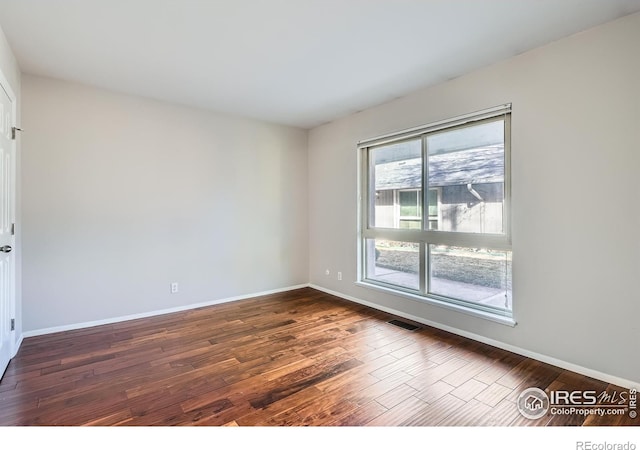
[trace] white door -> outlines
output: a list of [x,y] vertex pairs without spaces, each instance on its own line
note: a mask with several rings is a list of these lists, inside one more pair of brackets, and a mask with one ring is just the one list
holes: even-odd
[[2,376],[10,360],[12,351],[12,324],[14,304],[14,296],[15,282],[14,277],[15,253],[13,249],[15,245],[15,239],[13,227],[14,217],[14,187],[15,183],[14,170],[14,143],[12,139],[12,128],[14,124],[14,112],[12,100],[5,87],[0,81],[0,377]]

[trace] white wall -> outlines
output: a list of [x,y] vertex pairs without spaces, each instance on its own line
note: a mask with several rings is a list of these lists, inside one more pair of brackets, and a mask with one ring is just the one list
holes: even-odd
[[[25,332],[160,310],[291,286],[308,282],[307,131],[232,117],[109,92],[62,81],[23,75],[23,128],[24,306],[24,328]],[[169,288],[171,282],[179,281],[180,293],[171,295]]]
[[[20,182],[21,174],[21,137],[19,132],[16,141],[16,225],[15,246],[16,294],[15,316],[16,322],[16,328],[14,336],[16,345],[22,334],[22,272],[21,268],[22,262],[22,241],[21,198]],[[10,87],[16,97],[16,106],[17,112],[16,123],[20,128],[21,120],[21,73],[18,64],[2,30],[0,28],[0,70],[6,79]]]
[[[638,50],[640,39],[640,13],[573,36],[440,85],[311,130],[309,140],[310,281],[315,285],[451,327],[627,380],[640,382],[640,358],[636,358],[640,332],[640,197],[640,61]],[[519,324],[513,328],[411,300],[356,286],[357,196],[356,144],[359,140],[506,103],[513,102],[512,147],[514,316]],[[333,274],[342,270],[344,280],[339,282]],[[325,268],[330,268],[332,276],[325,276]]]

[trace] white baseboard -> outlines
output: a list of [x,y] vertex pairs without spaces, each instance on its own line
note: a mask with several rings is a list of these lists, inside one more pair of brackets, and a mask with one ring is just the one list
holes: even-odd
[[25,338],[60,332],[92,327],[97,326],[150,317],[193,309],[236,301],[267,295],[279,293],[307,287],[309,287],[309,284],[300,284],[261,292],[232,297],[176,307],[117,317],[99,320],[53,327],[34,330],[24,332],[21,337],[20,342]]
[[640,391],[640,383],[615,376],[571,363],[546,355],[534,352],[499,341],[432,321],[391,308],[386,307],[351,296],[327,289],[314,284],[309,284],[309,287],[338,297],[401,317],[458,335],[515,353],[530,358],[612,384],[629,389],[633,388]]
[[15,357],[18,352],[23,341],[25,336],[23,335],[25,334],[21,334],[17,341],[14,342],[12,349],[12,353],[11,358]]

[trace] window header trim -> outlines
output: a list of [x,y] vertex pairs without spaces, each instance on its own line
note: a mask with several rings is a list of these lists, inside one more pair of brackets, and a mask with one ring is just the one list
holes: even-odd
[[385,144],[391,142],[417,137],[423,134],[432,132],[461,125],[468,123],[496,117],[506,114],[511,113],[512,103],[505,104],[467,114],[448,119],[435,122],[375,137],[362,140],[357,143],[359,149]]

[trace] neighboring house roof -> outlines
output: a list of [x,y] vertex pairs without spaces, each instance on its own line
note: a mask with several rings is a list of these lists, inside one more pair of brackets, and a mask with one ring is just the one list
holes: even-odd
[[[429,159],[429,174],[431,186],[444,186],[504,182],[504,150],[502,146],[492,146],[432,155]],[[421,157],[399,161],[394,161],[376,165],[375,170],[375,178],[376,190],[401,189],[416,188],[420,187],[422,174]]]

